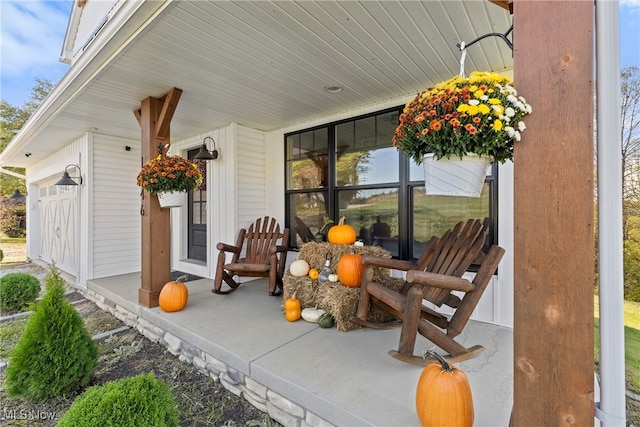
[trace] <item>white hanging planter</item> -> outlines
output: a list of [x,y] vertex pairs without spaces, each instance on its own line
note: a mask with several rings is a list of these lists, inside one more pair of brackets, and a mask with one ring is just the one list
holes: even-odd
[[165,208],[182,207],[184,203],[186,192],[179,192],[176,191],[172,192],[157,193],[158,198],[161,208]]
[[433,195],[457,196],[470,197],[479,197],[481,193],[485,178],[487,169],[491,162],[488,157],[480,156],[473,154],[469,154],[461,159],[457,158],[435,160],[433,154],[426,154],[423,159],[423,164],[425,175],[425,179],[426,195]]

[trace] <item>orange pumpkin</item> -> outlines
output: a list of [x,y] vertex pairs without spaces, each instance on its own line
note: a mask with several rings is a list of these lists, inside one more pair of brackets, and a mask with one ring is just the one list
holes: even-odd
[[425,352],[425,357],[434,357],[439,361],[431,363],[423,370],[417,385],[416,398],[416,410],[422,426],[447,426],[472,427],[474,419],[474,412],[471,389],[466,374],[455,366],[449,365],[443,357],[432,351]]
[[301,305],[300,300],[294,297],[287,298],[285,302],[285,316],[288,321],[293,322],[298,320],[301,316]]
[[311,270],[310,268],[308,275],[311,280],[317,280],[319,275],[319,273],[318,269],[314,268],[312,268]]
[[188,276],[181,276],[174,281],[167,282],[163,287],[159,295],[159,305],[162,310],[166,312],[174,312],[182,310],[186,306],[188,299],[188,289],[184,282]]
[[362,257],[360,254],[348,253],[341,257],[337,265],[337,273],[339,281],[345,286],[357,288],[361,285],[361,278],[364,267],[362,263]]
[[349,245],[353,244],[356,240],[357,235],[355,229],[350,225],[344,223],[346,217],[342,216],[340,219],[338,224],[331,227],[329,230],[327,237],[329,242],[335,244],[345,244]]

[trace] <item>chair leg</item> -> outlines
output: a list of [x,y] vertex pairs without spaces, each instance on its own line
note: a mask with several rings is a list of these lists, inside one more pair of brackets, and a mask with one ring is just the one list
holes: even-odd
[[422,293],[421,289],[417,287],[413,287],[408,291],[405,310],[398,350],[399,353],[409,355],[413,355],[418,329],[422,305]]

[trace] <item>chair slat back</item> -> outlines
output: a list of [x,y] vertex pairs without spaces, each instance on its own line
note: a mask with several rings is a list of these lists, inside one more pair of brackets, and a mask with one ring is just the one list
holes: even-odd
[[282,238],[279,225],[275,218],[271,218],[267,217],[257,219],[255,223],[250,226],[245,235],[246,243],[245,262],[252,264],[269,264],[269,248],[273,245],[277,245],[279,238]]
[[[465,222],[459,222],[453,229],[448,231],[434,243],[427,246],[426,250],[432,245],[431,254],[421,259],[427,265],[423,268],[425,271],[459,277],[465,273],[482,249],[486,236],[483,225],[480,221],[471,219]],[[448,290],[444,289],[424,287],[423,292],[424,298],[439,306],[446,300],[450,293]]]

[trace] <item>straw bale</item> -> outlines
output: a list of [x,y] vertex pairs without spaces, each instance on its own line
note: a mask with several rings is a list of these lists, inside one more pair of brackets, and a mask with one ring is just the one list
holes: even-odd
[[[347,287],[338,282],[321,285],[307,277],[294,277],[287,271],[283,279],[284,286],[283,293],[283,298],[295,297],[300,300],[302,308],[313,307],[322,308],[334,316],[338,330],[347,331],[361,328],[355,323],[350,321],[349,317],[355,314],[359,300],[360,289]],[[331,259],[331,270],[335,273],[340,256],[350,252],[390,258],[390,253],[381,247],[373,246],[355,247],[351,245],[338,245],[327,243],[310,242],[301,245],[297,259],[302,259],[308,262],[311,268],[321,269],[326,259]],[[394,289],[399,289],[404,280],[390,277],[389,270],[381,268],[374,268],[374,281]],[[383,322],[394,319],[386,312],[374,306],[369,312],[368,321]]]

